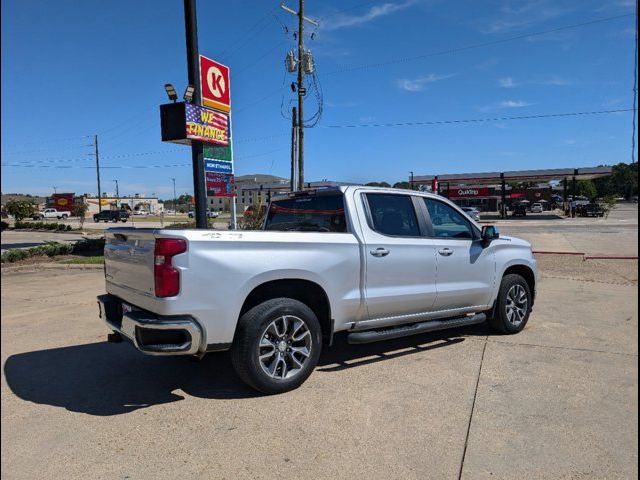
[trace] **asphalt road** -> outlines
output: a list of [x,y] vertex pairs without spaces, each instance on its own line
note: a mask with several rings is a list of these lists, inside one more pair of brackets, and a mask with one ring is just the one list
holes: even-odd
[[525,330],[516,336],[495,335],[483,326],[360,346],[347,346],[342,338],[322,355],[320,365],[305,384],[296,391],[276,396],[261,396],[241,383],[232,371],[227,353],[211,354],[198,364],[183,358],[146,357],[127,344],[106,344],[106,328],[98,321],[95,296],[104,290],[102,271],[58,270],[2,274],[1,344],[2,348],[1,422],[3,435],[1,458],[3,479],[172,478],[282,479],[286,478],[535,479],[636,479],[638,464],[638,317],[637,262],[584,262],[577,257],[540,258],[542,275],[535,309]]

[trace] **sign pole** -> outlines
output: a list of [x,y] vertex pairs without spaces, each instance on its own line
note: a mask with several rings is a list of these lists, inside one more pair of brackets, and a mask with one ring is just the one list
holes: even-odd
[[[193,94],[193,104],[200,105],[200,91],[199,58],[197,32],[197,20],[195,0],[184,0],[185,27],[188,71],[188,80],[189,84],[195,87]],[[208,229],[208,224],[206,211],[207,209],[207,202],[204,167],[203,147],[201,141],[191,140],[194,189],[195,213],[196,228],[201,229]]]
[[[232,230],[237,230],[237,225],[236,220],[237,212],[236,195],[234,190],[231,200],[231,206],[230,211],[231,209],[230,228]],[[229,130],[230,134],[229,139],[229,146],[232,163],[233,165],[233,159],[234,159],[233,155],[232,124],[232,120],[230,112],[229,115]],[[235,183],[234,186],[235,189]]]

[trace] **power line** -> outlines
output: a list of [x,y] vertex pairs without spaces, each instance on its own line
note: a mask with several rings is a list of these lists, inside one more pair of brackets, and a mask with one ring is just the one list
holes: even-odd
[[634,54],[634,69],[633,76],[634,74],[633,97],[633,105],[634,109],[632,121],[632,139],[631,156],[632,162],[630,163],[635,163],[635,152],[636,144],[635,146],[636,128],[636,119],[637,89],[637,79],[638,71],[637,73],[638,64],[637,66],[638,56],[638,19],[637,12],[638,4],[637,0],[636,1],[636,14],[635,31]]
[[636,14],[624,14],[615,16],[597,19],[585,22],[563,26],[536,32],[526,34],[522,34],[502,39],[474,44],[427,53],[368,64],[349,66],[326,73],[326,75],[349,72],[353,71],[379,67],[407,62],[421,59],[449,54],[496,45],[527,38],[544,35],[557,32],[591,25],[615,20],[632,16]]
[[511,116],[484,118],[448,120],[420,121],[385,123],[369,123],[357,124],[335,125],[327,125],[321,127],[323,128],[350,128],[373,127],[394,127],[423,126],[453,124],[478,123],[516,120],[569,117],[619,113],[633,111],[637,110],[634,108],[623,109],[592,111],[557,113],[517,116]]

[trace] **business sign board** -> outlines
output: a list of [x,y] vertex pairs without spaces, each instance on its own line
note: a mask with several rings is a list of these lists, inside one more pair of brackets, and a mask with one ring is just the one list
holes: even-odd
[[225,112],[230,112],[230,83],[229,68],[226,66],[204,56],[200,55],[200,59],[199,63],[200,67],[201,103],[205,106],[210,107]]
[[227,115],[201,106],[190,104],[185,104],[186,126],[186,138],[193,140],[199,140],[203,142],[221,145],[229,145],[229,120]]
[[74,201],[75,196],[74,193],[57,193],[51,196],[50,206],[57,209],[59,211],[69,211],[69,212],[73,209]]
[[234,175],[228,174],[205,171],[206,188],[208,197],[214,196],[219,197],[234,197]]
[[205,172],[224,173],[229,174],[233,174],[233,166],[232,162],[222,161],[215,159],[208,159],[204,159],[205,168]]
[[449,198],[468,198],[485,197],[490,196],[490,189],[485,187],[477,188],[462,187],[458,188],[451,189],[448,193]]
[[230,144],[229,119],[226,114],[201,106],[181,102],[160,105],[162,141],[190,145],[193,140],[215,145],[221,145],[226,146]]

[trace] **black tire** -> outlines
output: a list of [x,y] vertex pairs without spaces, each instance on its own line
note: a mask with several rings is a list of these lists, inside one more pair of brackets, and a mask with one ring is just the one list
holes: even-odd
[[[495,330],[501,333],[508,334],[514,334],[523,330],[527,323],[530,315],[532,303],[532,295],[527,281],[521,276],[517,274],[508,274],[503,277],[494,309],[491,316],[488,320],[489,325]],[[508,296],[512,288],[520,287],[524,290],[526,297],[526,304],[524,316],[517,325],[510,321],[507,309]]]
[[[274,298],[266,301],[252,308],[240,318],[231,349],[231,361],[236,372],[243,381],[254,389],[267,394],[274,394],[286,392],[298,388],[310,375],[317,364],[320,355],[322,343],[322,336],[320,324],[314,312],[306,305],[298,300],[287,298]],[[259,358],[259,343],[266,334],[266,330],[273,321],[285,315],[294,316],[303,321],[310,334],[310,349],[309,356],[303,361],[302,366],[291,378],[274,378],[264,371]]]

